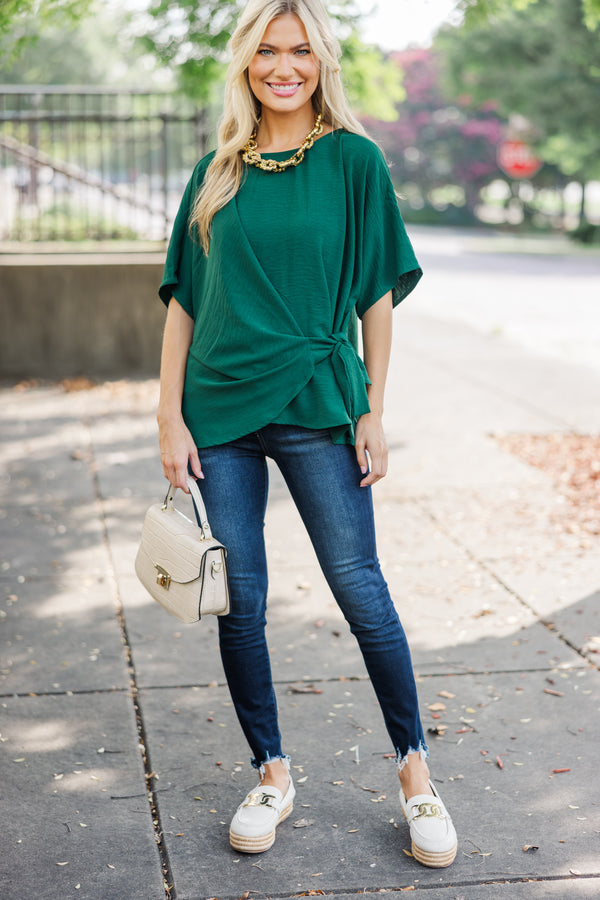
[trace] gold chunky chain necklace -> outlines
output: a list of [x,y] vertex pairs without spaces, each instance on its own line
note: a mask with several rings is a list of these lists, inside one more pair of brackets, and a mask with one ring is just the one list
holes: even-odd
[[271,172],[281,172],[291,166],[296,166],[300,164],[304,158],[305,152],[312,147],[315,139],[323,131],[322,114],[319,113],[316,118],[314,126],[304,139],[303,143],[293,156],[286,160],[282,161],[271,159],[263,160],[261,155],[257,150],[257,145],[256,140],[257,130],[253,132],[249,140],[242,150],[242,155],[243,161],[250,165],[256,166],[264,171]]

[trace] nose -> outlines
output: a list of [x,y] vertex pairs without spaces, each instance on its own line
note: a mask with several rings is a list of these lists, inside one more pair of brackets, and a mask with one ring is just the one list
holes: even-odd
[[277,74],[283,80],[290,77],[293,73],[293,67],[291,55],[286,53],[282,53],[278,55]]

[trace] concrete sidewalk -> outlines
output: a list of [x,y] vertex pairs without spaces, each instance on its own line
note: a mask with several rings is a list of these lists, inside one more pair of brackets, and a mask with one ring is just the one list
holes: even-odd
[[155,436],[156,382],[116,382],[75,394],[52,387],[0,392],[1,479],[2,753],[3,848],[0,894],[4,900],[128,900],[260,898],[412,891],[435,900],[600,897],[600,792],[597,773],[600,718],[598,539],[559,526],[568,512],[552,480],[501,449],[492,432],[600,431],[600,373],[537,356],[497,335],[417,314],[408,305],[398,320],[386,418],[391,451],[390,476],[376,488],[380,556],[412,646],[434,778],[453,816],[461,839],[456,863],[448,870],[427,870],[414,861],[397,799],[398,785],[388,739],[358,651],[325,586],[297,514],[274,470],[267,527],[271,568],[270,637],[286,750],[292,754],[298,793],[294,814],[279,830],[275,848],[258,857],[233,854],[226,840],[230,815],[255,780],[218,661],[214,620],[181,627],[146,596],[132,570],[144,509],[164,494]]

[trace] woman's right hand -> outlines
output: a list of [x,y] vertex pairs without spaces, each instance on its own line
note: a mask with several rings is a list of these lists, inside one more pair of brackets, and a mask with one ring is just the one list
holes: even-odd
[[158,420],[160,453],[164,476],[172,485],[189,493],[187,485],[188,467],[189,462],[193,475],[200,479],[204,478],[196,446],[191,434],[180,414],[174,416],[162,417],[159,412]]

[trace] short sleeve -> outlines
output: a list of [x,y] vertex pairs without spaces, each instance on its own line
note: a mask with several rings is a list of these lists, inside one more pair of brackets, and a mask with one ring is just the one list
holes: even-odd
[[201,243],[190,235],[189,220],[198,188],[201,184],[207,167],[208,160],[206,156],[197,166],[185,189],[175,220],[167,252],[162,281],[158,293],[165,305],[169,304],[171,297],[175,297],[178,302],[191,317],[195,318],[195,298],[200,296],[206,259]]
[[363,171],[363,182],[364,197],[362,209],[361,234],[357,236],[357,247],[359,254],[357,265],[360,270],[359,299],[356,304],[356,312],[361,318],[370,307],[391,290],[394,308],[415,288],[422,275],[422,271],[417,261],[403,222],[387,164],[380,150],[375,144],[370,144],[372,148]]

